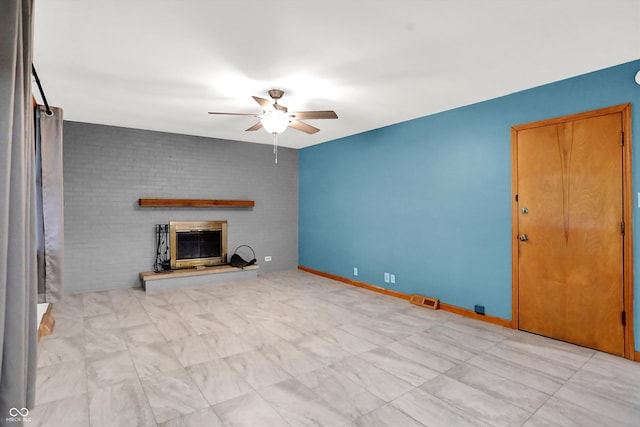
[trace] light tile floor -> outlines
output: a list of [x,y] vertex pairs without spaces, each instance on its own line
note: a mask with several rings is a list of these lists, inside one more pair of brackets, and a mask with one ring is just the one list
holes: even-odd
[[69,296],[54,306],[55,332],[40,341],[37,382],[37,406],[30,412],[31,426],[339,426],[528,426],[640,426],[640,364],[595,351],[439,311],[412,306],[407,302],[295,270],[261,275],[255,280],[151,293],[130,289]]

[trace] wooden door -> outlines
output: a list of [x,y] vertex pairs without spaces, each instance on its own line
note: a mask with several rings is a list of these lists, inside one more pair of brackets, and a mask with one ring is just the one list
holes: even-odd
[[517,266],[517,324],[519,329],[619,355],[625,354],[625,332],[622,318],[624,309],[623,260],[624,219],[623,208],[623,119],[620,111],[591,117],[569,119],[562,121],[514,128],[514,142],[517,196],[514,212],[514,241]]

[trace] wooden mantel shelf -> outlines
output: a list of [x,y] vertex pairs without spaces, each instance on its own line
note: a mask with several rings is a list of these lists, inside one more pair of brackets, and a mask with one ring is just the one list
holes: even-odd
[[139,206],[144,207],[229,207],[236,208],[255,207],[255,201],[251,200],[223,200],[201,199],[151,199],[139,198]]

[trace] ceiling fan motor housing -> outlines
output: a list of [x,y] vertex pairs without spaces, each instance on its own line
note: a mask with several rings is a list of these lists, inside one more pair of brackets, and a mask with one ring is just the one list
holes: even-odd
[[281,99],[284,94],[284,91],[279,89],[272,89],[268,91],[269,96],[277,102],[277,100]]

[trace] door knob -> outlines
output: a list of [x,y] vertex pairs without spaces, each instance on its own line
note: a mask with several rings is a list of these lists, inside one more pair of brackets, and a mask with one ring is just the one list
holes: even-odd
[[518,238],[520,241],[524,242],[529,240],[529,238],[527,234],[521,234]]
[[521,209],[521,213],[524,214],[528,214],[529,210],[528,212],[528,208],[524,207],[522,208]]

